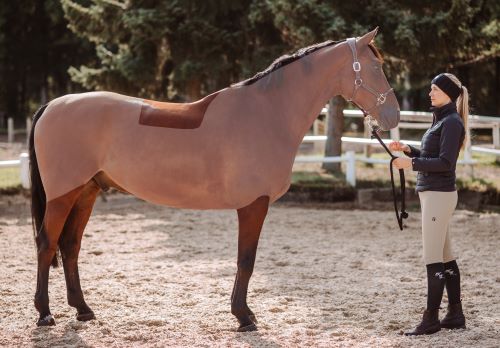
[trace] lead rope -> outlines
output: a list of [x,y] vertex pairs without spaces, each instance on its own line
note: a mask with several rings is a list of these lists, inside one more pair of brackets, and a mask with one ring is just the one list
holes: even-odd
[[[376,131],[377,127],[373,127],[371,124],[371,120],[370,111],[380,105],[385,103],[387,95],[394,89],[390,88],[384,93],[379,93],[364,84],[361,75],[361,65],[358,60],[356,46],[356,38],[350,38],[346,40],[352,53],[353,59],[352,67],[355,74],[354,87],[351,98],[346,100],[357,106],[363,113],[365,118],[368,119],[368,124],[372,130],[372,136],[376,138],[391,157],[390,165],[391,180],[394,204],[397,219],[400,229],[403,230],[403,219],[407,219],[408,215],[405,208],[405,179],[404,172],[401,168],[399,171],[400,179],[402,209],[400,214],[397,207],[396,187],[395,189],[394,178],[392,163],[397,157],[393,155],[383,142]],[[365,109],[360,106],[353,100],[355,97],[359,88],[365,88],[370,93],[374,95],[377,99],[376,104],[372,107],[368,109]]]
[[380,137],[377,132],[377,128],[373,126],[372,131],[372,136],[376,138],[386,151],[391,157],[390,164],[391,183],[392,187],[393,199],[396,216],[400,230],[403,230],[403,219],[408,218],[408,213],[406,212],[405,197],[405,177],[403,169],[399,169],[400,180],[401,194],[401,213],[398,211],[396,190],[394,180],[393,168],[392,163],[398,157],[392,154],[392,153],[385,144]]

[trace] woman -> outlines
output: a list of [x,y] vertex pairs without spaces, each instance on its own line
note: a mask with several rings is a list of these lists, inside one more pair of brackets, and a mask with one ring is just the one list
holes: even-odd
[[[457,159],[464,142],[468,115],[468,91],[454,75],[446,73],[436,76],[431,83],[430,99],[433,109],[433,123],[423,136],[420,150],[402,143],[394,141],[388,145],[391,150],[404,152],[409,158],[397,158],[392,164],[398,169],[411,169],[418,172],[416,190],[420,198],[422,215],[423,255],[427,270],[428,291],[427,296],[427,308],[424,312],[422,322],[412,331],[405,334],[410,335],[432,334],[443,328],[453,329],[458,328],[465,328],[465,318],[463,314],[460,295],[460,273],[450,243],[449,224],[457,203],[456,178],[455,171]],[[440,305],[445,285],[447,290],[449,302],[446,316],[440,322],[438,317]]]

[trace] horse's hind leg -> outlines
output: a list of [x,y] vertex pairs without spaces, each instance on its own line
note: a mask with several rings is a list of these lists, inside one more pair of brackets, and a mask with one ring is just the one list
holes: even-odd
[[269,197],[263,195],[248,206],[237,210],[239,223],[238,254],[237,264],[238,268],[231,300],[231,313],[236,316],[240,324],[238,331],[253,331],[257,329],[255,324],[252,320],[253,314],[247,304],[247,293],[249,281],[253,271],[258,243],[262,227],[268,210],[269,202]]
[[94,313],[86,303],[84,299],[80,283],[78,267],[78,259],[83,233],[92,211],[95,201],[100,189],[94,181],[90,181],[84,188],[80,196],[77,200],[72,209],[64,226],[63,232],[60,239],[59,245],[61,252],[67,288],[67,296],[68,304],[77,309],[77,319],[81,321],[87,321],[95,318]]
[[83,185],[73,190],[62,196],[47,202],[42,227],[37,236],[38,258],[37,290],[35,296],[35,306],[38,311],[40,316],[37,325],[40,326],[54,325],[55,323],[50,311],[49,306],[48,288],[49,270],[52,261],[56,253],[59,239],[66,220],[76,200],[82,191]]

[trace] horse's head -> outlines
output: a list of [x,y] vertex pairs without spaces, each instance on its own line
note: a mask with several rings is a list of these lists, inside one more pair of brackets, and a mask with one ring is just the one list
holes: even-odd
[[346,44],[350,53],[351,58],[346,66],[345,73],[342,74],[342,96],[356,105],[367,115],[368,114],[374,118],[382,129],[387,130],[396,127],[399,122],[400,114],[399,105],[394,93],[387,80],[382,68],[383,59],[377,49],[372,42],[377,32],[378,28],[357,39],[347,39]]

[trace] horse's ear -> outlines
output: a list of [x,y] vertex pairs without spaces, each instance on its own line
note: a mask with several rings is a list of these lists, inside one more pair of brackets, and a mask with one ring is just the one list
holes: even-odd
[[378,25],[375,29],[370,32],[367,33],[361,37],[358,41],[359,43],[363,45],[367,45],[372,41],[373,41],[378,31],[378,27],[379,29]]

